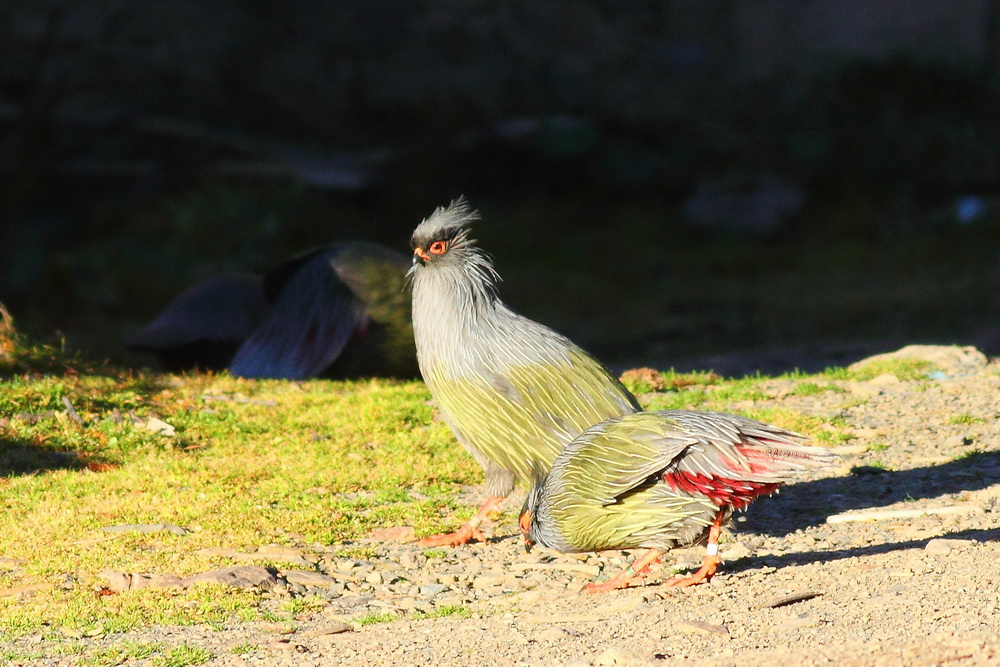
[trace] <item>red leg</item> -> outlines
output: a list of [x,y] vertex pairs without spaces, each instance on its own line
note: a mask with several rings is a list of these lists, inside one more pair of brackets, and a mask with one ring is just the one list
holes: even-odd
[[718,554],[718,543],[724,518],[724,512],[720,510],[710,527],[707,544],[707,553],[704,558],[702,567],[695,573],[684,578],[668,581],[666,585],[672,587],[686,587],[709,581],[715,573],[718,566],[722,561]]
[[499,511],[500,505],[505,498],[494,496],[487,499],[475,516],[454,532],[429,536],[418,541],[418,546],[425,547],[448,546],[456,546],[467,543],[473,540],[486,541],[485,535],[477,528],[487,519],[489,514]]
[[583,588],[581,592],[590,593],[604,592],[628,587],[633,580],[642,579],[644,573],[648,572],[650,564],[657,561],[663,552],[656,549],[650,549],[627,568],[612,578],[602,584],[590,583]]

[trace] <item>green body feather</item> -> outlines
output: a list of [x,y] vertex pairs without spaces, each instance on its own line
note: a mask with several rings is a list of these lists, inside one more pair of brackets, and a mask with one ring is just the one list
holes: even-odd
[[[664,550],[700,541],[720,510],[732,512],[731,499],[739,497],[744,504],[760,493],[788,481],[804,471],[829,465],[834,458],[827,450],[802,444],[803,436],[744,417],[720,412],[676,410],[630,414],[595,425],[565,447],[546,474],[535,481],[525,506],[530,520],[530,539],[559,551],[590,551],[644,547]],[[722,486],[713,488],[714,500],[702,485],[712,480]]]
[[593,424],[635,410],[623,388],[621,393],[608,391],[617,381],[598,363],[579,349],[567,350],[565,360],[543,361],[455,376],[445,367],[425,368],[424,377],[446,420],[461,440],[482,464],[484,458],[511,473],[516,482],[527,485],[538,470],[547,470],[565,445]]
[[655,413],[638,413],[626,419],[610,423],[602,433],[580,440],[583,444],[561,460],[558,489],[550,493],[552,518],[562,534],[570,537],[576,551],[594,551],[609,548],[630,548],[660,546],[670,549],[676,541],[687,542],[694,540],[712,521],[718,509],[709,499],[678,492],[658,481],[672,450],[678,453],[696,441],[680,432],[670,433],[674,423]]

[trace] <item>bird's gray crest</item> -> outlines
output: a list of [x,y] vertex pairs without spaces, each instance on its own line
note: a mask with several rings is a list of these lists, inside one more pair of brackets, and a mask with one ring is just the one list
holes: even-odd
[[489,303],[498,298],[496,287],[500,280],[489,255],[476,245],[476,241],[469,236],[471,224],[480,218],[479,212],[472,208],[464,197],[459,197],[445,207],[439,207],[416,227],[411,237],[411,246],[426,251],[434,241],[446,241],[448,250],[440,258],[433,256],[433,261],[416,261],[406,275],[411,281],[423,265],[435,265],[443,271],[431,271],[474,287],[473,298],[481,297]]
[[454,241],[460,241],[464,245],[475,244],[474,240],[468,238],[469,228],[472,223],[480,219],[480,213],[472,208],[464,196],[460,196],[447,206],[440,206],[416,227],[411,237],[411,246],[416,247],[426,247],[432,241],[445,239]]

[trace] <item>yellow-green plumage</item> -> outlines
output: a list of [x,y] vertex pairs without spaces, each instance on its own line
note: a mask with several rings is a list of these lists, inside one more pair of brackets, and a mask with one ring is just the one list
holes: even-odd
[[[564,534],[572,535],[573,550],[592,551],[604,549],[610,543],[624,549],[650,545],[666,532],[698,534],[711,523],[717,508],[710,500],[677,493],[656,481],[664,466],[664,426],[670,426],[656,413],[639,413],[628,419],[608,423],[602,431],[588,431],[571,455],[560,460],[558,483],[550,490],[552,519]],[[691,440],[682,436],[674,442],[682,447]]]
[[643,547],[663,550],[699,542],[720,511],[727,513],[806,470],[828,465],[832,457],[825,449],[803,445],[801,436],[757,421],[725,413],[676,410],[630,414],[595,425],[565,447],[547,473],[537,479],[524,507],[530,521],[529,537],[534,541],[561,551],[594,551]]
[[592,424],[630,410],[632,406],[620,397],[604,399],[610,379],[604,369],[579,350],[570,350],[564,359],[507,367],[500,373],[495,370],[456,377],[440,366],[425,369],[424,378],[447,421],[463,441],[472,445],[475,455],[484,457],[511,473],[516,483],[528,485],[537,469],[548,468],[565,445]]

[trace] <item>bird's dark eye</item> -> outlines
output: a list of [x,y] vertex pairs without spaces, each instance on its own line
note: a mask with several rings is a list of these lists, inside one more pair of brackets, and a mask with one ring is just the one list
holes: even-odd
[[440,255],[444,253],[447,249],[447,242],[440,240],[432,242],[428,247],[428,250],[431,254]]

